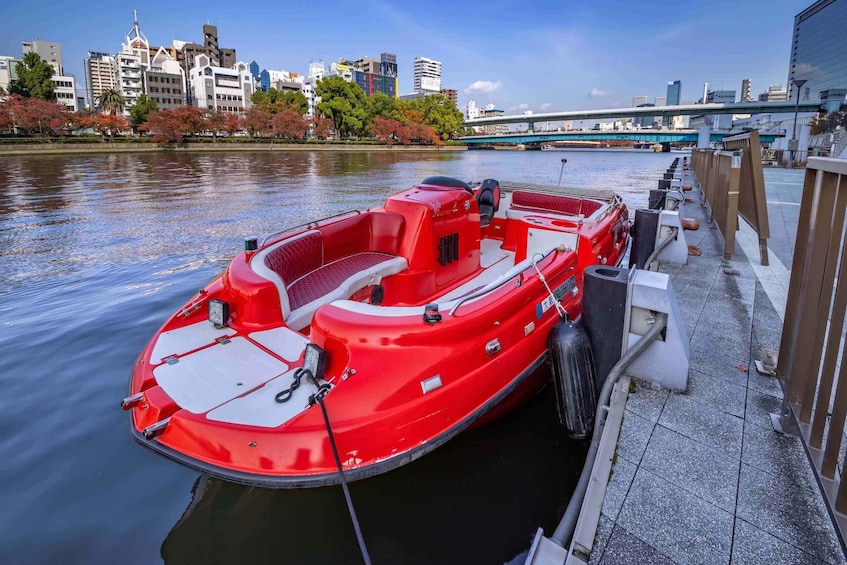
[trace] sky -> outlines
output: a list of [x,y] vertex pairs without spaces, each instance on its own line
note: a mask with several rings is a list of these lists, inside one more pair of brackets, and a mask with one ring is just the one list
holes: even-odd
[[711,89],[740,90],[742,79],[751,78],[753,98],[773,84],[786,85],[794,16],[811,4],[813,0],[687,0],[643,2],[639,0],[492,0],[487,2],[358,0],[336,2],[229,0],[182,2],[154,0],[132,3],[98,0],[0,0],[0,55],[22,56],[21,42],[37,39],[62,43],[65,73],[75,75],[79,92],[84,86],[83,61],[89,51],[118,52],[133,23],[133,9],[137,9],[140,27],[152,45],[170,45],[173,39],[202,43],[202,25],[208,22],[218,27],[220,47],[236,48],[238,61],[257,61],[261,68],[307,73],[310,60],[323,60],[328,65],[342,57],[351,59],[391,52],[398,56],[400,94],[412,92],[414,57],[421,56],[442,61],[442,87],[458,89],[461,110],[472,99],[480,106],[491,103],[508,113],[545,112],[630,106],[634,95],[665,96],[668,81],[682,80],[682,102],[699,100],[706,81]]

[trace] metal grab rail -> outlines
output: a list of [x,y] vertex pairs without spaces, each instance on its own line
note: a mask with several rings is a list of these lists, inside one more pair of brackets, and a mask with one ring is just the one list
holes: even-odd
[[840,350],[844,344],[843,328],[847,309],[847,242],[844,237],[847,202],[847,160],[812,157],[807,164],[777,368],[784,392],[782,411],[779,417],[772,415],[775,427],[790,430],[795,419],[810,462],[820,486],[843,547],[847,534],[847,485],[843,469],[837,474],[838,459],[847,417],[847,358],[842,358],[838,369]]
[[739,192],[741,173],[741,151],[730,152],[706,150],[692,150],[691,164],[704,196],[704,205],[708,206],[710,214],[710,220],[714,222],[724,243],[724,258],[730,259],[735,249],[735,232],[738,228],[738,214]]
[[759,238],[760,261],[765,267],[769,264],[768,255],[767,240],[770,236],[764,177],[762,162],[762,152],[758,132],[752,132],[723,139],[726,150],[742,150],[741,167],[741,175],[739,189],[739,201],[738,212],[758,234]]
[[530,268],[541,262],[553,253],[559,248],[553,248],[547,252],[537,261],[534,260],[534,255],[529,261],[526,266],[507,277],[499,281],[495,281],[477,291],[470,294],[459,299],[453,306],[449,312],[449,316],[453,316],[460,306],[466,302],[490,293],[506,284]]
[[314,228],[331,223],[329,220],[337,221],[349,216],[360,215],[362,212],[358,210],[349,210],[317,220],[310,221],[305,223],[285,228],[284,228],[265,237],[262,241],[260,247],[264,247],[267,242],[272,239],[293,231],[303,228]]

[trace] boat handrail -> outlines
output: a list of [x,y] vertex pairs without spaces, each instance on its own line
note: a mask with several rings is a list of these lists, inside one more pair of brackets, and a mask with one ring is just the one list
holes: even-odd
[[323,218],[294,226],[284,228],[265,237],[262,242],[260,247],[263,247],[268,241],[277,237],[301,228],[315,228],[323,224],[329,220],[340,219],[344,217],[361,214],[362,212],[358,210],[349,210]]
[[454,315],[461,305],[468,301],[478,298],[491,292],[501,287],[531,267],[542,261],[558,249],[554,248],[542,255],[541,259],[535,262],[534,256],[540,254],[536,253],[527,265],[523,268],[515,272],[490,286],[486,286],[479,290],[457,300],[449,312],[450,317]]

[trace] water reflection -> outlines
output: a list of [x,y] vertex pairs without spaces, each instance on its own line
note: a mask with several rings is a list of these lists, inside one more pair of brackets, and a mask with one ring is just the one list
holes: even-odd
[[[376,563],[502,563],[527,548],[538,525],[552,531],[574,485],[584,457],[583,445],[568,441],[557,423],[551,386],[540,394],[510,416],[462,434],[423,458],[384,475],[351,484],[351,493],[370,555]],[[201,475],[193,486],[191,502],[165,539],[160,550],[165,563],[201,562],[206,563],[355,563],[360,561],[358,548],[340,487],[285,491],[240,486]]]

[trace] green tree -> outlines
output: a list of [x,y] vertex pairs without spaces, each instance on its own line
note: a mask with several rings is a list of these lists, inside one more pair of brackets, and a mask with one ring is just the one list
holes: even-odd
[[316,86],[316,95],[321,97],[322,101],[317,106],[318,111],[332,120],[336,133],[342,137],[353,135],[367,135],[370,125],[367,94],[356,84],[349,83],[339,76],[332,76],[319,81]]
[[306,114],[309,108],[308,101],[304,94],[300,91],[279,91],[271,87],[268,92],[258,91],[251,96],[251,102],[255,105],[272,114],[275,114],[285,110],[293,110],[302,115]]
[[433,94],[414,100],[408,101],[409,106],[423,115],[423,123],[432,127],[442,140],[446,140],[460,136],[464,131],[464,120],[463,116],[454,103],[446,99],[443,95]]
[[105,89],[96,100],[97,106],[103,111],[110,114],[115,115],[120,111],[122,112],[125,107],[126,100],[119,91],[115,89]]
[[155,100],[150,99],[146,94],[141,94],[135,104],[130,109],[130,119],[132,127],[137,131],[139,126],[147,122],[148,116],[150,113],[158,110],[158,106]]
[[56,98],[54,91],[54,84],[51,79],[55,70],[36,53],[31,52],[24,55],[22,62],[17,63],[15,70],[18,78],[11,81],[9,87],[9,94],[18,94],[26,98],[35,98],[53,102]]
[[395,120],[402,121],[403,116],[400,110],[400,103],[394,98],[390,97],[384,93],[380,92],[376,92],[369,98],[369,116],[372,120],[379,117],[391,120]]

